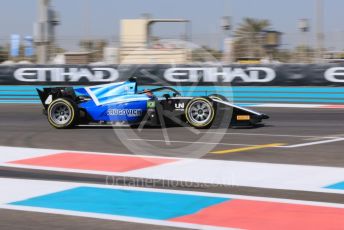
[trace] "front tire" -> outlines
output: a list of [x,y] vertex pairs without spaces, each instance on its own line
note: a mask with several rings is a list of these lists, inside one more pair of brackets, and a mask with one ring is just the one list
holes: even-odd
[[66,129],[71,128],[75,126],[78,120],[79,114],[77,107],[77,106],[72,100],[65,98],[61,98],[54,101],[49,105],[47,113],[49,123],[55,128],[60,129]]
[[215,115],[215,111],[213,105],[208,99],[204,98],[193,98],[188,104],[185,110],[185,115],[186,119],[191,126],[193,127],[202,129],[203,128],[209,128],[214,120]]

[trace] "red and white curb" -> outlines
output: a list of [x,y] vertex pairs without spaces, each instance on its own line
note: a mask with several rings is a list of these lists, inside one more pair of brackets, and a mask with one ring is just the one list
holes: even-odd
[[200,159],[175,158],[102,153],[38,149],[30,148],[0,147],[0,166],[7,167],[52,171],[101,175],[108,177],[114,176],[129,177],[167,181],[188,182],[209,184],[213,184],[219,186],[238,186],[262,188],[319,192],[330,193],[344,194],[344,190],[338,189],[331,189],[327,187],[344,181],[344,168],[315,166],[262,163]]

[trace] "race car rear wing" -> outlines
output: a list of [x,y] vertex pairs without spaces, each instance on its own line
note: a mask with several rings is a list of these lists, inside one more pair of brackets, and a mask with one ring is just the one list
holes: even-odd
[[73,101],[77,99],[77,97],[73,88],[71,87],[55,87],[53,88],[44,88],[42,89],[44,90],[36,89],[42,103],[42,104],[46,110],[47,109],[50,103],[55,100],[59,98],[69,98],[73,100]]

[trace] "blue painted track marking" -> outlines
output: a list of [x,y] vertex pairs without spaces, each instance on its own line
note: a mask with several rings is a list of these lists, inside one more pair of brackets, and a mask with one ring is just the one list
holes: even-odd
[[42,102],[39,100],[0,100],[0,104],[39,104]]
[[38,95],[36,91],[0,91],[0,95],[12,95],[17,96],[24,95],[22,96],[27,95],[36,96]]
[[207,207],[221,203],[230,200],[229,198],[222,198],[191,195],[167,193],[151,192],[127,190],[86,187],[78,187],[78,188],[67,190],[30,199],[13,203],[11,205],[16,205],[25,206],[45,208],[63,210],[83,212],[124,216],[161,220],[165,220],[191,214],[195,213]]
[[16,96],[4,96],[0,94],[0,99],[35,99],[39,100],[39,96],[35,95],[35,96],[26,95]]
[[343,182],[337,183],[326,187],[326,188],[340,190],[344,190],[344,180]]
[[312,103],[330,103],[335,104],[335,103],[339,104],[343,104],[344,102],[344,100],[340,100],[322,99],[301,99],[283,98],[234,98],[233,101],[235,102],[239,101],[240,102],[248,102],[246,103],[255,102],[259,103],[278,102],[282,102],[286,103],[291,102],[303,103],[307,102]]
[[[49,85],[45,86],[39,85],[41,86],[27,85],[22,85],[20,86],[0,86],[0,91],[36,91],[37,88],[40,89],[47,87],[47,88],[52,87],[62,87],[64,86],[59,86]],[[83,87],[81,86],[72,86],[75,87]]]

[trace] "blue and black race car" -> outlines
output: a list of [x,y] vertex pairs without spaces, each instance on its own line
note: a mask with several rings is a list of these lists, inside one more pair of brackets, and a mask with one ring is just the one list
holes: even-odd
[[70,128],[75,126],[95,123],[99,124],[120,122],[124,122],[133,127],[154,126],[180,125],[198,128],[205,128],[225,126],[227,127],[239,125],[250,126],[258,124],[264,119],[270,118],[266,115],[229,103],[225,97],[216,94],[203,97],[183,97],[176,89],[169,87],[159,87],[148,90],[138,91],[136,79],[131,79],[125,82],[112,83],[101,85],[84,87],[75,89],[71,87],[63,87],[45,88],[42,90],[37,89],[39,95],[49,122],[52,126],[59,129]]

